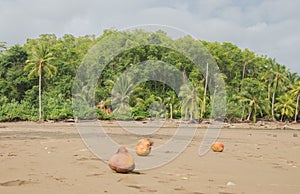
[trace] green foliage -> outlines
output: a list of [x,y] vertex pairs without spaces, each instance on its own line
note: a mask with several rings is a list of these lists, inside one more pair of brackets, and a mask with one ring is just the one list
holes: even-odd
[[150,117],[147,111],[146,111],[142,109],[137,107],[133,107],[131,110],[131,115],[134,120],[142,120],[146,118],[149,118]]
[[[24,46],[16,45],[8,48],[4,42],[0,42],[0,121],[27,120],[39,120],[39,84],[38,77],[42,72],[40,83],[42,87],[41,103],[43,114],[42,119],[50,119],[61,120],[76,117],[86,119],[92,118],[105,119],[132,119],[139,120],[152,117],[157,118],[170,118],[172,113],[173,119],[198,119],[200,114],[195,108],[203,106],[205,101],[204,118],[211,118],[213,103],[218,104],[220,96],[214,96],[213,91],[204,92],[206,79],[205,64],[199,69],[185,56],[179,52],[166,47],[156,46],[160,43],[177,44],[178,50],[183,49],[187,50],[193,55],[200,49],[203,54],[202,58],[207,59],[209,54],[197,45],[198,41],[189,36],[173,40],[163,30],[151,33],[141,30],[122,32],[106,30],[102,36],[96,37],[92,35],[77,37],[67,34],[59,38],[52,34],[43,34],[35,39],[28,39]],[[242,50],[231,43],[224,43],[200,41],[214,58],[221,72],[219,76],[225,80],[226,88],[226,100],[227,105],[226,116],[228,120],[233,121],[246,120],[254,122],[260,119],[269,118],[285,121],[299,120],[300,82],[299,75],[292,73],[273,59],[263,56],[259,56],[247,49]],[[104,43],[107,37],[113,38],[114,43],[106,46],[110,49],[116,49],[120,44],[131,48],[121,53],[110,61],[101,74],[95,92],[88,87],[82,88],[82,95],[76,103],[85,108],[85,112],[73,112],[72,99],[72,90],[75,76],[80,65],[89,49],[101,39]],[[159,63],[144,64],[142,73],[132,67],[137,64],[148,60],[161,61],[171,65],[181,71],[182,75],[174,78],[175,70],[166,66],[157,70]],[[107,115],[103,109],[95,108],[102,99],[107,107],[113,107],[113,113]],[[172,88],[158,79],[162,76],[176,87],[181,88],[180,92],[176,94]],[[121,76],[127,68],[132,68],[133,73],[140,75],[130,78]],[[151,76],[157,80],[142,82],[136,85],[139,80],[135,77],[142,78]],[[86,99],[86,95],[95,95],[95,102],[90,102]],[[210,65],[208,69],[208,83],[212,84],[211,71]],[[185,80],[191,83],[180,86],[178,80]],[[40,61],[44,64],[43,69],[39,68]],[[105,57],[98,62],[107,62]],[[147,46],[138,46],[142,43]]]
[[112,114],[108,114],[110,115],[105,114],[105,112],[101,109],[96,109],[97,114],[97,118],[101,120],[113,120],[114,119],[114,115]]
[[196,95],[195,92],[194,86],[190,83],[185,83],[180,89],[179,96],[181,99],[181,105],[183,112],[185,120],[189,119],[192,120],[196,118],[197,120],[199,117],[199,110],[197,109],[199,106],[197,100],[199,100]]
[[31,102],[25,101],[19,102],[15,100],[12,100],[10,103],[6,97],[2,97],[0,100],[0,105],[1,109],[0,114],[0,121],[7,121],[26,120],[36,120],[39,118],[33,114],[37,109],[34,108],[30,103]]
[[44,118],[42,119],[46,119],[61,120],[70,118],[73,116],[72,103],[70,99],[65,99],[64,100],[63,95],[52,95],[48,93],[44,94],[43,95],[43,106]]

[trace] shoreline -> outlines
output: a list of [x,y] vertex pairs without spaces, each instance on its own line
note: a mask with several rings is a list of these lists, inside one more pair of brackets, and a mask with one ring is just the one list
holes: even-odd
[[[300,122],[296,123],[292,122],[288,123],[286,122],[272,121],[264,121],[262,122],[260,121],[256,123],[242,122],[238,123],[234,123],[220,122],[219,125],[223,127],[220,129],[253,129],[278,130],[300,130]],[[36,121],[10,121],[0,122],[0,130],[1,132],[1,128],[5,128],[6,125],[22,124],[30,124],[28,123],[40,125],[46,124],[44,125],[59,124],[65,124],[76,125],[77,122],[73,120],[65,120],[57,121],[51,120],[47,120],[42,122]],[[179,125],[179,124],[194,125],[198,125],[198,128],[201,129],[206,128],[211,124],[209,120],[204,120],[200,123],[190,123],[187,121],[178,120],[172,119],[174,120],[160,120],[163,124],[168,124],[175,127]],[[119,121],[115,120],[92,120],[92,122],[96,122],[95,121],[106,124],[109,123],[116,123]],[[150,123],[153,121],[149,120],[138,121],[132,120],[134,121],[125,121],[129,123],[132,122],[142,123],[145,124]],[[88,122],[90,121],[85,121]]]

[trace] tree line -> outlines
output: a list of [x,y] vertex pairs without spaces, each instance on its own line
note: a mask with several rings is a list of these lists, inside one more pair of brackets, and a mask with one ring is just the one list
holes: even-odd
[[[104,69],[97,81],[97,86],[94,92],[95,102],[90,107],[96,110],[98,119],[113,119],[117,118],[126,119],[142,119],[154,117],[164,119],[182,119],[189,120],[210,118],[214,95],[208,90],[211,79],[209,63],[203,64],[203,69],[199,70],[191,60],[174,50],[148,44],[164,42],[171,44],[175,41],[181,48],[200,49],[194,44],[200,42],[211,55],[220,69],[220,76],[225,80],[226,90],[226,119],[233,122],[243,121],[256,122],[260,119],[278,121],[292,121],[296,122],[299,118],[300,80],[299,75],[288,70],[285,66],[280,64],[274,59],[267,56],[260,56],[247,49],[241,49],[231,43],[208,42],[203,40],[196,40],[188,36],[174,40],[161,30],[154,32],[148,32],[141,30],[123,32],[107,30],[100,36],[90,35],[78,37],[68,34],[59,38],[53,34],[42,34],[38,38],[28,39],[24,45],[15,45],[8,47],[1,41],[0,48],[0,121],[29,120],[61,120],[74,118],[72,103],[72,90],[77,71],[89,50],[97,43],[110,34],[114,34],[114,42],[124,45],[134,45],[142,41],[145,46],[134,47],[121,53],[112,59]],[[180,92],[176,93],[169,85],[159,81],[145,81],[134,87],[128,79],[121,78],[122,73],[134,65],[148,60],[165,62],[173,65],[182,73],[180,79],[191,81],[180,86]],[[168,79],[176,81],[172,76],[175,70],[167,67],[152,74],[162,73]],[[115,95],[111,95],[113,89]],[[199,110],[194,108],[200,106]]]

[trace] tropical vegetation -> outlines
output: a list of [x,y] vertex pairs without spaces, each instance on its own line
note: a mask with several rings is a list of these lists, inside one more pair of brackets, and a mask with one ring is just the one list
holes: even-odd
[[[209,89],[211,80],[208,76],[210,69],[210,64],[203,64],[203,71],[199,70],[192,61],[178,52],[168,48],[147,44],[176,41],[182,48],[197,49],[194,43],[201,43],[211,54],[219,68],[226,85],[226,120],[234,122],[242,121],[255,122],[259,120],[292,121],[296,122],[299,118],[300,84],[300,76],[279,63],[273,58],[256,54],[248,49],[242,49],[229,42],[220,43],[201,40],[195,40],[188,36],[174,40],[163,31],[147,32],[140,30],[124,32],[106,30],[101,36],[89,35],[78,37],[69,34],[59,37],[53,34],[42,34],[38,38],[28,39],[25,44],[8,46],[5,42],[1,42],[0,47],[0,121],[33,120],[62,120],[74,118],[72,103],[72,90],[77,71],[89,50],[99,41],[113,33],[115,41],[127,45],[138,45],[137,42],[143,42],[144,46],[134,47],[121,53],[112,59],[103,70],[97,82],[97,87],[93,93],[95,101],[91,106],[96,110],[98,119],[112,119],[116,118],[129,119],[143,119],[153,117],[163,119],[180,119],[189,120],[210,118],[214,95]],[[147,81],[134,85],[139,80],[128,80],[121,76],[125,70],[147,60],[156,60],[165,62],[173,65],[183,73],[181,79],[185,82],[180,87],[180,92],[176,92],[169,85],[159,81]],[[159,73],[176,84],[176,80],[172,77],[174,69],[166,67],[158,72],[151,72],[154,76]]]

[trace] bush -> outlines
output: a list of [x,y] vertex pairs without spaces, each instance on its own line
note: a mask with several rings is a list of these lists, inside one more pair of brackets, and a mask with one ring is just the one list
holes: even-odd
[[10,103],[9,101],[6,97],[2,97],[0,100],[0,108],[1,106],[0,115],[0,121],[9,121],[28,120],[37,120],[38,118],[37,113],[37,109],[35,109],[29,102],[25,101],[23,101],[19,102],[13,99]]
[[139,108],[133,107],[131,110],[131,114],[133,119],[137,120],[141,120],[147,118],[149,118],[149,116],[148,112],[145,111]]
[[96,109],[97,115],[98,117],[97,118],[101,120],[110,120],[114,119],[114,115],[112,114],[106,115],[104,111],[100,109]]
[[46,93],[44,96],[43,94],[43,102],[42,100],[43,106],[43,119],[57,120],[61,120],[71,118],[73,118],[72,102],[68,99],[64,99],[63,97],[59,95],[55,97],[48,96]]

